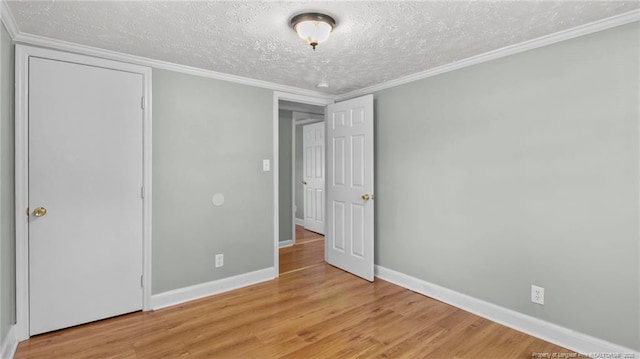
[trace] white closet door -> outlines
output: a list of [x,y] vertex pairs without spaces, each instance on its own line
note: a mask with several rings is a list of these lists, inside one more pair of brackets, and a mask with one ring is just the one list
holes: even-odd
[[29,84],[29,262],[30,331],[32,335],[139,310],[142,306],[142,274],[143,202],[141,196],[143,181],[143,111],[140,104],[143,91],[143,75],[109,69],[41,58],[31,57]]

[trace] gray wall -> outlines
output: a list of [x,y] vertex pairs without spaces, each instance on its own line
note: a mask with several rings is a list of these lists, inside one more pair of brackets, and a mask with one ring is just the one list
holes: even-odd
[[304,185],[302,184],[303,176],[303,125],[297,125],[295,132],[295,180],[295,197],[296,207],[295,218],[303,220],[304,218],[304,204],[303,191]]
[[293,211],[292,206],[292,112],[287,110],[279,110],[279,241],[293,240],[292,221],[292,215]]
[[[634,23],[392,88],[376,93],[376,263],[380,265],[492,303],[634,349],[640,349],[639,313],[639,129],[639,23]],[[530,302],[530,284],[545,287],[546,302],[543,307]]]
[[[273,265],[273,172],[262,172],[262,159],[273,160],[272,119],[273,93],[269,90],[162,70],[153,69],[153,294],[274,266]],[[223,193],[227,202],[219,207],[212,206],[211,198],[215,193]],[[224,267],[214,269],[214,255],[224,253]]]
[[0,54],[0,111],[0,170],[1,174],[0,185],[1,197],[0,218],[0,299],[0,343],[3,343],[10,326],[15,323],[15,229],[14,158],[14,49],[11,39],[3,24],[0,28],[1,43]]

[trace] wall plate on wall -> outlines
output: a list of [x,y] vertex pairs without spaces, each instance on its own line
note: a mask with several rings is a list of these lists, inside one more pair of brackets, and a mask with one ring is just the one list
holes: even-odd
[[221,206],[224,204],[225,200],[225,199],[224,195],[220,193],[215,193],[212,198],[212,202],[214,206]]

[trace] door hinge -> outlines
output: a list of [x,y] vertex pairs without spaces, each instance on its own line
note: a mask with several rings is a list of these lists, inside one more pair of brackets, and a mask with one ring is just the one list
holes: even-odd
[[145,109],[145,97],[141,97],[141,108],[144,109]]
[[145,199],[144,198],[146,197],[144,197],[145,195],[144,191],[144,187],[145,186],[141,187],[141,193],[140,191],[141,198]]

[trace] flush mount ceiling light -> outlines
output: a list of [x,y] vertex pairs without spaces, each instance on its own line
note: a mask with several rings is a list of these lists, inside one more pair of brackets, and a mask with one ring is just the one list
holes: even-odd
[[319,13],[303,13],[293,17],[291,20],[291,26],[297,33],[299,37],[306,41],[315,49],[318,44],[327,40],[332,30],[336,24],[335,20],[331,17],[327,15]]

